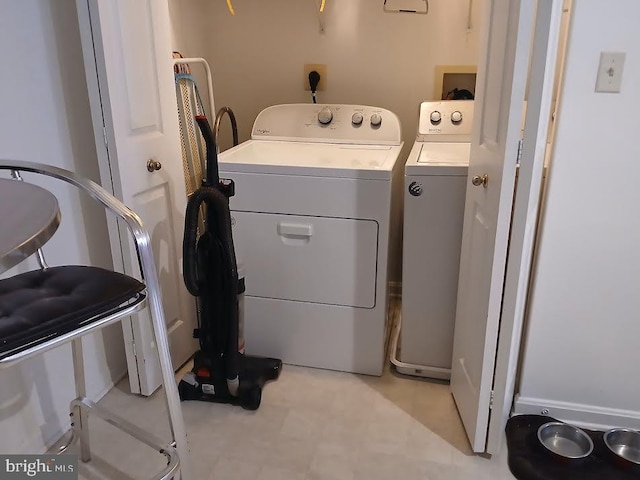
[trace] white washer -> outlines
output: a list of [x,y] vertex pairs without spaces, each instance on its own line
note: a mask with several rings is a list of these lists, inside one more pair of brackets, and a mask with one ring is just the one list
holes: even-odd
[[441,101],[421,103],[417,138],[405,166],[405,189],[404,202],[402,303],[401,326],[394,331],[394,348],[392,352],[392,362],[401,373],[449,380],[452,357],[452,350],[466,186],[473,115],[473,101]]
[[294,104],[269,107],[256,117],[250,140],[224,152],[219,157],[220,177],[234,179],[237,194],[230,199],[236,251],[246,267],[245,332],[247,353],[280,358],[286,363],[375,375],[383,372],[387,332],[389,232],[393,178],[401,174],[402,163],[397,161],[402,147],[400,121],[396,115],[385,109],[368,106]]

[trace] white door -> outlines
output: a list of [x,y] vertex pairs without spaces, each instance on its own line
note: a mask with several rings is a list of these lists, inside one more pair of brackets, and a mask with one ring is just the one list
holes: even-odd
[[538,1],[527,92],[526,124],[524,130],[523,143],[514,202],[499,333],[493,387],[493,404],[490,415],[486,449],[489,454],[498,453],[505,438],[505,426],[512,408],[526,305],[541,195],[545,156],[553,102],[555,93],[555,77],[563,11],[562,0]]
[[523,106],[530,54],[532,23],[535,17],[535,0],[487,0],[484,24],[484,42],[478,62],[478,84],[476,88],[476,103],[465,208],[451,379],[451,389],[471,445],[476,453],[485,451],[503,288]]
[[[184,213],[186,202],[173,75],[169,12],[166,0],[77,0],[83,51],[94,126],[96,133],[102,182],[139,215],[150,235],[160,282],[174,368],[178,367],[188,360],[197,347],[192,335],[196,322],[194,300],[185,289],[181,274]],[[132,392],[149,395],[161,384],[161,376],[148,313],[143,310],[138,321],[126,320],[123,324]],[[110,229],[114,261],[128,272],[137,275],[138,270],[132,243],[128,241],[122,226],[112,223]]]

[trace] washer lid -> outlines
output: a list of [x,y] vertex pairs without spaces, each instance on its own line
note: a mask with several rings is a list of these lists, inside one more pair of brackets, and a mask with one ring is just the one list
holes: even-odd
[[406,164],[405,173],[413,175],[466,175],[468,168],[470,152],[470,143],[464,143],[416,142],[410,154]]
[[447,165],[468,166],[470,151],[470,143],[425,143],[422,147],[420,154],[417,161],[419,164],[442,165]]
[[377,179],[389,179],[394,165],[403,146],[334,144],[278,141],[249,140],[220,154],[218,158],[220,171],[330,177]]

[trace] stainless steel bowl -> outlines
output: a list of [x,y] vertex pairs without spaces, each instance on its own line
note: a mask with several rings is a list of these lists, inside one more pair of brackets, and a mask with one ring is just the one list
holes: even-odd
[[594,447],[593,442],[589,436],[582,430],[578,428],[562,422],[548,422],[539,427],[537,434],[539,442],[549,451],[558,457],[571,460],[584,459],[592,453]]
[[604,435],[604,441],[606,446],[616,455],[629,462],[636,465],[640,465],[640,432],[622,428],[608,430]]

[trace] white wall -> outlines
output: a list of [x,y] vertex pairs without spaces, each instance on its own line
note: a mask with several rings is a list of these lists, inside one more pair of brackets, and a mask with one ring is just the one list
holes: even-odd
[[[208,57],[211,25],[208,16],[202,13],[208,11],[209,0],[168,0],[169,5],[173,44],[171,49],[181,52],[184,57]],[[206,92],[206,76],[201,65],[192,66],[192,72],[201,91],[201,97],[207,113],[211,112],[208,96]]]
[[[0,19],[0,42],[6,55],[0,82],[0,158],[34,161],[54,165],[75,171],[95,180],[99,179],[74,0],[22,0],[18,2],[4,2]],[[36,453],[42,451],[68,427],[68,403],[75,395],[73,380],[70,347],[62,347],[49,353],[0,372],[0,453]],[[67,187],[55,180],[33,181],[51,189],[58,197],[62,212],[62,225],[44,250],[50,265],[74,263],[88,264],[110,268],[112,264],[104,211],[93,203],[81,197],[73,187]],[[116,325],[84,340],[89,396],[98,399],[126,370],[121,326]],[[7,274],[32,268],[36,264],[30,260]],[[26,181],[35,177],[24,174]]]
[[[573,14],[556,126],[556,136],[537,251],[528,317],[528,329],[520,382],[520,396],[516,403],[516,413],[540,413],[541,408],[548,408],[551,415],[581,423],[607,425],[617,424],[640,429],[640,350],[637,345],[640,334],[640,191],[638,184],[640,169],[637,140],[640,129],[640,118],[635,114],[640,108],[640,37],[637,20],[640,16],[640,3],[635,0],[573,1]],[[600,51],[621,51],[627,53],[621,94],[594,93]],[[603,18],[610,27],[603,29]]]
[[[186,56],[203,56],[210,62],[213,72],[216,108],[227,105],[232,108],[238,121],[240,141],[248,140],[254,119],[261,110],[273,104],[311,102],[310,92],[304,90],[303,64],[327,64],[327,90],[317,94],[319,103],[334,103],[374,105],[390,109],[400,117],[405,145],[401,161],[405,161],[416,135],[419,105],[422,101],[434,99],[435,65],[475,65],[478,52],[478,42],[482,2],[473,2],[472,29],[467,30],[469,1],[431,1],[428,15],[383,13],[383,0],[327,0],[324,16],[325,31],[321,34],[316,9],[319,3],[313,0],[271,0],[267,1],[233,0],[236,16],[230,16],[225,1],[193,0],[171,0],[176,46]],[[396,245],[392,258],[391,279],[400,281],[400,244],[402,211],[398,210],[394,216],[392,228],[392,244]],[[231,132],[225,119],[221,132],[221,149],[227,149],[231,143]],[[399,188],[395,195],[401,199],[402,192]]]

